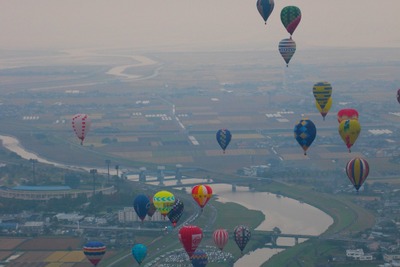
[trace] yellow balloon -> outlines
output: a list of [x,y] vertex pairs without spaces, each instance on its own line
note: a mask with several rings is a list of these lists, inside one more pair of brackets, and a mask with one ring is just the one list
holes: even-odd
[[168,191],[160,191],[156,193],[153,198],[153,203],[157,210],[164,216],[166,216],[172,208],[174,204],[175,200],[175,198],[173,194]]
[[327,104],[327,103],[331,97],[332,91],[332,87],[330,83],[325,81],[321,81],[314,84],[313,89],[313,94],[320,107],[324,109]]
[[325,120],[325,117],[329,111],[332,105],[332,98],[330,97],[327,102],[324,108],[321,108],[321,107],[318,102],[317,100],[315,103],[318,110],[321,114],[322,115],[324,120]]
[[358,137],[361,130],[361,127],[358,121],[353,119],[351,120],[343,120],[339,125],[339,133],[342,139],[345,143],[349,150],[349,152],[351,152],[350,148],[356,141]]

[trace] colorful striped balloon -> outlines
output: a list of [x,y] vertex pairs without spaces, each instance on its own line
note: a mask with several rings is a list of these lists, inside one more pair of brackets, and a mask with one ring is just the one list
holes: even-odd
[[294,40],[290,38],[286,38],[282,40],[281,40],[279,44],[279,51],[280,53],[287,65],[287,67],[289,63],[296,50],[296,44]]
[[321,108],[324,109],[327,103],[331,97],[332,93],[332,87],[330,83],[325,81],[321,81],[323,82],[318,82],[314,84],[313,89],[313,94],[315,99],[318,103]]
[[208,263],[208,255],[202,250],[196,250],[190,258],[191,262],[193,266],[194,267],[205,267]]
[[77,114],[73,116],[72,121],[72,127],[76,135],[81,141],[81,145],[83,145],[83,142],[87,134],[90,129],[91,125],[91,121],[88,116],[87,114]]
[[228,231],[225,229],[216,229],[213,233],[213,238],[214,242],[218,248],[222,251],[225,245],[227,244],[229,237]]
[[369,173],[369,165],[368,163],[365,159],[357,157],[352,159],[347,163],[346,168],[346,173],[351,182],[357,191],[357,193],[359,189],[363,184],[367,178],[367,177]]
[[321,115],[322,115],[324,121],[325,119],[325,118],[329,111],[332,105],[332,98],[329,98],[324,108],[321,108],[317,101],[315,103],[316,106]]
[[101,242],[95,241],[91,241],[84,245],[83,250],[83,252],[86,256],[89,261],[95,266],[97,266],[99,262],[100,262],[106,251],[106,246]]
[[197,185],[192,188],[192,195],[193,199],[197,202],[199,206],[203,209],[204,205],[205,206],[212,196],[212,188],[208,185]]

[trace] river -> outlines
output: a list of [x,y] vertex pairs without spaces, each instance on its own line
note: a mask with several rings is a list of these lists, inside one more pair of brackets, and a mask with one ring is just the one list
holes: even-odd
[[[267,192],[252,192],[244,187],[237,187],[236,192],[232,192],[231,185],[223,184],[213,184],[213,191],[218,200],[222,202],[234,202],[253,210],[258,210],[264,213],[266,219],[255,229],[258,230],[271,230],[275,227],[279,227],[283,233],[292,234],[320,235],[333,223],[333,219],[329,215],[314,207],[296,200],[285,197],[281,197]],[[26,159],[35,159],[43,163],[52,164],[58,167],[89,170],[90,167],[75,166],[70,166],[55,162],[50,161],[24,149],[16,138],[9,136],[0,135],[0,139],[4,147]],[[236,262],[234,267],[240,267],[259,266],[273,255],[281,251],[281,249],[276,249],[262,248],[245,255]],[[293,245],[294,241],[283,238],[279,238],[277,244],[284,245]],[[107,170],[98,170],[104,174]],[[203,178],[198,181],[204,182]],[[193,179],[187,182],[193,182]]]

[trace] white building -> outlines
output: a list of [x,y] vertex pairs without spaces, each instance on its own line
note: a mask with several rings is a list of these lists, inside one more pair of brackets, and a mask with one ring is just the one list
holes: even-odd
[[373,260],[373,256],[369,254],[364,254],[364,253],[363,249],[357,249],[353,250],[350,249],[346,250],[346,256],[349,257],[353,258],[355,260],[364,261],[368,261]]
[[[137,215],[133,207],[124,207],[124,209],[118,211],[118,221],[123,223],[126,222],[137,222],[142,220],[137,216]],[[145,221],[161,221],[165,220],[165,219],[157,210],[152,217],[146,216]]]
[[364,253],[363,249],[354,249],[356,250],[347,249],[346,252],[346,256],[349,257],[359,257],[364,255]]

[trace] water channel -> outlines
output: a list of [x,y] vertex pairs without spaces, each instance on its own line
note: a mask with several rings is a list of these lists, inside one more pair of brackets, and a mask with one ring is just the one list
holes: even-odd
[[[251,192],[248,188],[242,187],[237,187],[235,192],[232,191],[231,185],[223,184],[213,184],[213,190],[219,202],[234,202],[252,210],[258,210],[264,213],[266,219],[255,230],[271,230],[275,227],[279,227],[282,233],[295,234],[318,235],[322,233],[333,223],[333,219],[329,215],[314,207],[296,200],[285,197],[281,197],[267,192]],[[40,162],[54,165],[60,167],[89,170],[89,167],[73,166],[68,166],[60,163],[52,162],[24,149],[16,138],[9,136],[0,135],[0,139],[4,147],[26,159],[35,159]],[[238,267],[259,266],[273,255],[280,252],[281,249],[262,248],[245,255],[236,262],[234,267]],[[278,238],[278,245],[294,245],[293,239]],[[193,183],[193,178],[186,182]],[[204,182],[204,179],[198,179],[199,182]],[[101,172],[106,173],[106,170],[98,170]]]

